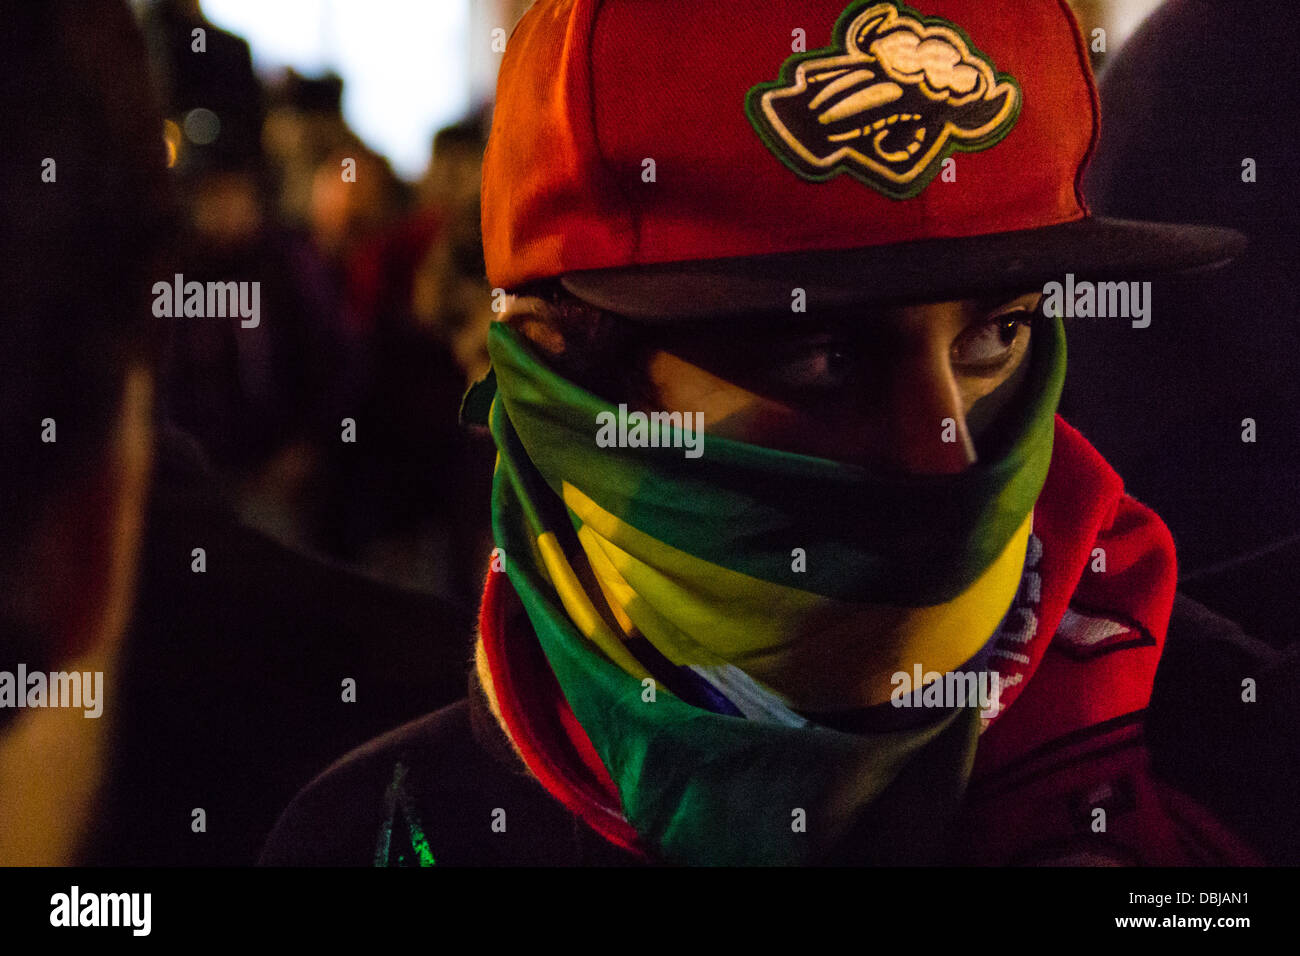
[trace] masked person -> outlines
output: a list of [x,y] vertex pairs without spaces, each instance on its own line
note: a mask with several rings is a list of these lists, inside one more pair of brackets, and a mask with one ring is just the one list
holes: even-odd
[[[493,499],[494,541],[466,701],[403,727],[350,755],[303,790],[270,837],[262,862],[400,865],[528,863],[1253,863],[1262,854],[1154,769],[1142,730],[1163,650],[1174,643],[1251,645],[1233,627],[1175,594],[1176,561],[1169,533],[1077,431],[1055,415],[1066,366],[1061,286],[1219,264],[1241,241],[1228,230],[1101,220],[1090,215],[1077,185],[1099,127],[1086,46],[1065,4],[1051,0],[928,0],[920,12],[895,2],[632,3],[542,0],[528,11],[508,41],[484,168],[483,225],[488,280],[513,298],[487,339],[494,371],[467,396],[463,416],[491,428],[498,450]],[[1274,661],[1246,655],[1217,677],[1216,692],[1238,694],[1243,676],[1267,683]]]

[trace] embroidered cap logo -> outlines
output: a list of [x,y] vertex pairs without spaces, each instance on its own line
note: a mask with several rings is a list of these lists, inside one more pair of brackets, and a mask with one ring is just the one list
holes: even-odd
[[794,55],[784,62],[779,81],[755,85],[746,96],[746,113],[767,146],[800,177],[820,183],[844,171],[889,197],[903,200],[920,194],[938,173],[944,160],[955,151],[978,152],[999,143],[1014,126],[1021,107],[1021,90],[1012,76],[996,72],[991,60],[975,49],[961,29],[946,20],[925,17],[895,2],[875,2],[866,7],[856,2],[842,13],[834,29],[835,46]]

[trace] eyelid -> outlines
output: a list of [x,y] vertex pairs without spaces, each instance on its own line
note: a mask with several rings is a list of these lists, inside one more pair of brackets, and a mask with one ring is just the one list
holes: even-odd
[[[1020,313],[1025,313],[1031,315],[1037,313],[1043,301],[1044,297],[1040,295],[1033,303],[1019,302],[1010,303],[989,312],[984,322],[993,321],[1004,316]],[[984,324],[977,322],[973,325]]]
[[1024,304],[1007,306],[999,310],[995,310],[972,322],[962,329],[953,341],[954,347],[966,337],[973,334],[990,325],[997,324],[1010,318],[1027,323],[1037,313],[1037,308],[1031,308]]
[[801,394],[810,396],[830,393],[842,387],[844,378],[856,374],[849,368],[842,369],[837,373],[827,372],[826,380],[808,381],[795,384],[790,379],[801,376],[793,373],[797,370],[807,371],[807,363],[816,361],[820,355],[831,353],[840,353],[849,357],[849,365],[856,369],[851,340],[833,333],[819,332],[796,336],[771,350],[772,363],[769,367],[769,381],[780,384]]
[[953,342],[951,348],[954,364],[965,370],[986,374],[997,372],[1008,363],[1016,352],[1015,342],[1019,340],[1021,334],[1018,328],[1015,340],[998,355],[980,360],[962,361],[958,359],[956,354],[965,338],[987,327],[1000,324],[1012,317],[1020,325],[1026,328],[1032,328],[1031,324],[1037,310],[1022,305],[1009,308],[993,314],[968,326]]
[[1035,292],[1031,300],[1022,297],[993,310],[990,314],[997,315],[1006,312],[1020,311],[1037,312],[1047,297],[1041,292]]

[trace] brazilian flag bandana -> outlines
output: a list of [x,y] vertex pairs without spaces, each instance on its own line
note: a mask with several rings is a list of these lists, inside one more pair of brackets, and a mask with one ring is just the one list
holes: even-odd
[[923,859],[941,846],[944,827],[961,800],[981,726],[977,705],[929,711],[923,721],[876,721],[876,729],[849,733],[826,726],[819,713],[889,714],[893,673],[949,672],[974,661],[996,632],[1020,585],[1033,509],[1051,461],[1054,415],[1064,377],[1064,330],[1059,318],[1036,322],[1028,379],[980,461],[956,476],[897,476],[704,434],[699,457],[689,457],[676,421],[651,420],[652,439],[638,447],[600,447],[596,433],[619,410],[550,370],[513,330],[498,322],[488,334],[494,373],[469,400],[481,402],[495,387],[487,417],[499,453],[493,491],[493,528],[510,577],[563,694],[619,792],[628,823],[668,862],[721,864],[817,862],[850,835],[858,863]]

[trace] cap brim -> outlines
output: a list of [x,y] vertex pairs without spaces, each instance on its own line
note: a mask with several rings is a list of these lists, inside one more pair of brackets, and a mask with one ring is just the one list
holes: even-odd
[[667,263],[569,273],[560,280],[571,293],[599,308],[649,322],[685,321],[744,314],[790,312],[794,288],[805,291],[807,316],[822,310],[877,303],[943,301],[1013,290],[1032,290],[1072,273],[1077,280],[1127,281],[1220,267],[1239,255],[1246,247],[1246,236],[1226,228],[1088,217],[1077,221],[1030,230],[961,238],[923,240],[887,246]]

